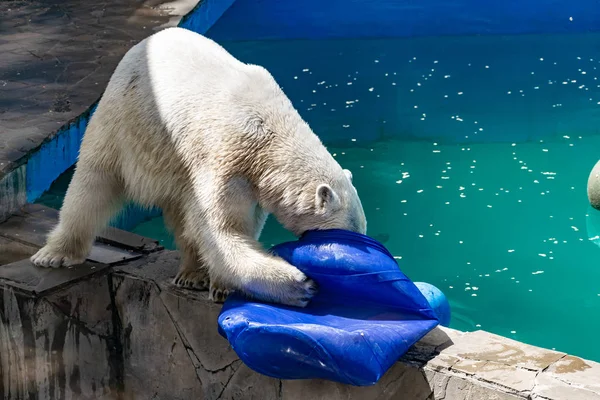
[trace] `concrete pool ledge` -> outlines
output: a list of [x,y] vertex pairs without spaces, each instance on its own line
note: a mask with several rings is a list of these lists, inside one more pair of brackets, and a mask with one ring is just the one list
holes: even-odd
[[162,250],[155,241],[128,232],[113,230],[104,233],[96,245],[98,253],[80,267],[59,271],[34,268],[26,258],[44,243],[41,239],[56,220],[56,211],[39,206],[30,206],[0,225],[0,254],[4,255],[0,271],[0,398],[17,399],[34,392],[39,399],[70,398],[117,399],[148,398],[173,399],[205,398],[210,399],[355,399],[460,400],[499,399],[600,400],[600,364],[562,353],[529,345],[483,331],[466,333],[438,327],[419,342],[373,387],[354,387],[321,380],[280,381],[256,373],[247,368],[217,331],[217,318],[221,307],[208,300],[206,293],[179,289],[169,283],[178,268],[179,256],[177,252]]

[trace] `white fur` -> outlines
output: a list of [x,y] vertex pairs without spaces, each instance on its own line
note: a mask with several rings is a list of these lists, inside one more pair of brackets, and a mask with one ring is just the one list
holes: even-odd
[[87,257],[98,229],[102,228],[127,200],[162,208],[166,222],[172,228],[182,256],[182,264],[175,281],[177,285],[205,289],[210,280],[212,298],[221,301],[230,290],[238,290],[262,300],[304,307],[315,292],[314,283],[295,267],[263,250],[257,240],[269,213],[273,213],[286,228],[298,235],[309,229],[341,228],[366,233],[366,221],[359,197],[351,182],[352,174],[342,169],[299,115],[273,78],[263,67],[241,63],[211,40],[182,28],[169,28],[153,35],[133,47],[118,65],[85,133],[74,177],[68,189],[57,227],[49,235],[46,245],[31,259],[38,266],[57,267],[81,263]]

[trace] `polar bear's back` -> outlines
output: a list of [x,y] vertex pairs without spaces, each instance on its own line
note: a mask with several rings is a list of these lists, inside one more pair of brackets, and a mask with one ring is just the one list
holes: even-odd
[[[188,121],[198,121],[207,118],[222,117],[246,113],[242,108],[250,107],[257,111],[267,103],[275,101],[279,106],[283,104],[289,107],[288,100],[268,71],[261,67],[242,63],[215,42],[194,32],[181,28],[170,28],[152,35],[132,48],[120,62],[105,92],[113,96],[115,101],[122,99],[129,99],[128,107],[137,107],[141,114],[147,117],[154,115],[173,132],[177,131],[177,126]],[[238,111],[231,108],[237,105]]]

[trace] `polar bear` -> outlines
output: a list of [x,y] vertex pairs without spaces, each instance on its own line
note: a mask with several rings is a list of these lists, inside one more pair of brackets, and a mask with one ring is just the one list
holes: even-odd
[[104,227],[127,199],[143,205],[160,207],[167,224],[173,231],[181,257],[181,266],[173,281],[177,286],[209,290],[211,299],[221,303],[232,289],[259,300],[301,307],[306,305],[317,290],[315,283],[290,264],[264,250],[258,240],[268,214],[272,213],[285,228],[298,236],[308,230],[338,228],[366,234],[366,221],[363,208],[349,171],[343,170],[302,118],[267,70],[259,66],[242,63],[213,41],[183,28],[169,28],[152,35],[130,49],[118,65],[110,80],[84,135],[74,176],[68,188],[57,226],[50,232],[45,245],[31,259],[35,265],[54,268],[82,263],[89,253],[98,230]]

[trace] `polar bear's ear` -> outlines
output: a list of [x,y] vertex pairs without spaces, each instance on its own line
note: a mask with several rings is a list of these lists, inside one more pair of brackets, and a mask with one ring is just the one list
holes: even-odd
[[343,169],[343,171],[348,179],[349,179],[351,183],[353,179],[352,171],[351,173],[351,171],[347,169]]
[[339,196],[337,194],[328,184],[321,184],[317,187],[315,200],[316,202],[316,210],[323,212],[339,208],[340,202]]

